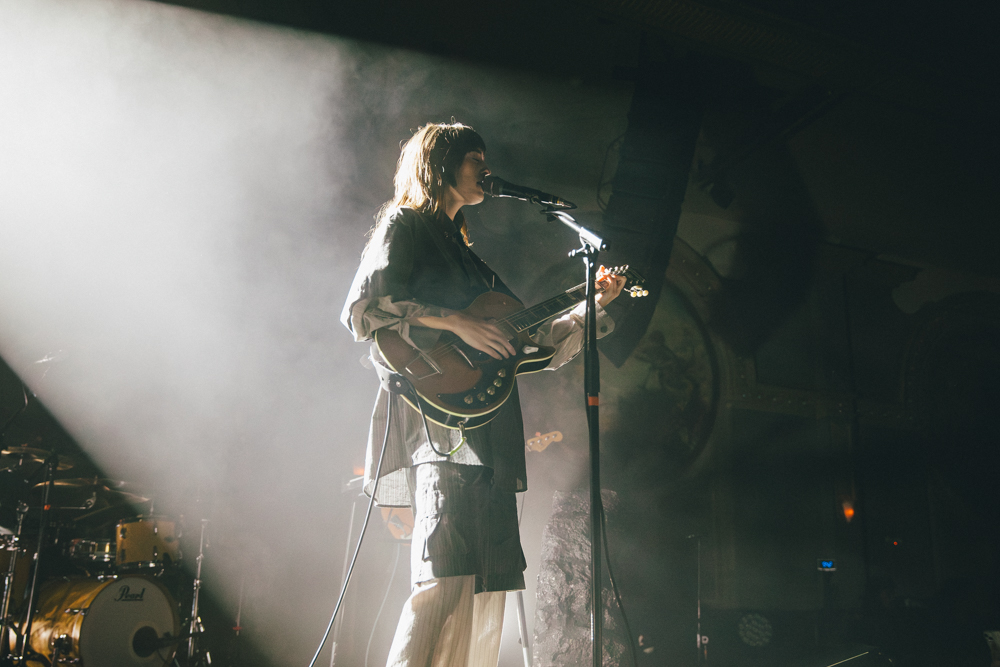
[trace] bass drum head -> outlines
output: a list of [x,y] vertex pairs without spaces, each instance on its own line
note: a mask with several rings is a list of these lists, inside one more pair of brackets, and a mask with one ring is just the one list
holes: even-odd
[[111,581],[97,594],[86,613],[80,632],[79,643],[80,656],[84,665],[102,665],[127,667],[145,665],[162,665],[171,658],[177,644],[159,648],[159,655],[154,641],[169,633],[176,638],[179,633],[179,622],[173,601],[165,590],[152,580],[139,577],[126,577]]
[[61,651],[62,657],[70,662],[78,661],[89,667],[110,667],[161,666],[169,663],[178,647],[176,643],[159,648],[158,641],[168,633],[175,638],[179,635],[179,620],[173,599],[161,585],[148,578],[133,576],[102,581],[82,578],[48,582],[43,588],[31,635],[31,648],[50,658],[55,650],[54,644],[61,636],[69,643]]

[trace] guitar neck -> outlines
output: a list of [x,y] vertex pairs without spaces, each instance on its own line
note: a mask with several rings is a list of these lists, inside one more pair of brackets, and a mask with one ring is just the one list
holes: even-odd
[[508,325],[514,332],[519,333],[529,329],[571,309],[586,299],[586,283],[577,286],[557,296],[525,309],[504,318],[502,322]]

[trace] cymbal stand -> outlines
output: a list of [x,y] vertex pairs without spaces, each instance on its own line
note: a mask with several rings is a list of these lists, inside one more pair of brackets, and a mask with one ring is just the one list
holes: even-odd
[[10,604],[13,593],[13,586],[18,556],[21,550],[20,543],[24,519],[28,509],[27,503],[19,500],[17,508],[17,523],[16,530],[7,549],[11,552],[8,570],[4,576],[3,595],[0,605],[0,630],[2,634],[0,638],[0,655],[9,655],[11,648],[9,644],[9,629],[13,624],[10,614]]
[[244,568],[241,578],[237,609],[234,625],[232,629],[234,633],[232,638],[228,660],[229,667],[238,667],[240,659],[240,636],[243,629],[241,623],[242,611],[245,599],[246,572]]
[[199,549],[199,553],[196,559],[196,570],[193,585],[193,597],[189,632],[187,663],[189,667],[197,665],[211,665],[211,656],[207,653],[201,654],[197,649],[197,636],[204,632],[199,613],[199,595],[202,582],[201,577],[206,541],[206,532],[208,519],[202,519]]
[[39,521],[38,541],[34,557],[34,566],[26,612],[26,619],[20,639],[20,664],[25,664],[27,657],[34,654],[30,647],[31,632],[37,597],[39,576],[42,560],[41,556],[45,543],[51,509],[50,498],[54,482],[54,477],[58,464],[59,459],[57,454],[51,453],[44,463],[44,489],[42,501],[42,510]]

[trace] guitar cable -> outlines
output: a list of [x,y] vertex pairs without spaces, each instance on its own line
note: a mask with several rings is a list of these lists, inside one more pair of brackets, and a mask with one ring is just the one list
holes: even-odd
[[[353,555],[339,596],[332,615],[317,649],[308,667],[314,667],[329,637],[346,594],[369,522],[374,504],[389,436],[393,408],[396,407],[395,396],[407,391],[404,386],[416,397],[415,387],[402,375],[392,372],[373,357],[371,358],[383,387],[389,395],[384,437],[377,466],[372,490],[356,548]],[[464,428],[464,422],[460,422],[461,439],[458,445],[448,453],[441,452],[436,448],[430,435],[427,419],[419,400],[414,400],[419,408],[427,443],[438,456],[449,457],[466,443]]]
[[[430,435],[429,429],[426,416],[424,412],[422,404],[418,399],[414,401],[418,405],[426,438],[429,446],[438,456],[449,458],[453,455],[467,442],[464,428],[465,422],[464,418],[458,423],[461,436],[459,442],[456,447],[448,452],[441,452],[436,448]],[[416,394],[415,387],[404,377],[400,376],[410,387],[411,391]]]
[[434,443],[429,431],[428,421],[421,402],[414,386],[408,378],[394,371],[377,359],[373,349],[373,353],[368,357],[372,362],[380,381],[385,389],[394,394],[408,394],[420,413],[425,436],[428,444],[432,451],[440,457],[449,458],[455,454],[467,441],[465,433],[465,420],[461,420],[458,424],[461,435],[459,442],[452,450],[445,452],[438,450]]
[[387,445],[394,403],[394,392],[390,392],[386,420],[385,432],[378,462],[376,468],[374,482],[365,517],[354,553],[352,558],[334,610],[320,643],[308,667],[314,667],[329,637],[342,604],[351,579],[371,515],[374,504]]

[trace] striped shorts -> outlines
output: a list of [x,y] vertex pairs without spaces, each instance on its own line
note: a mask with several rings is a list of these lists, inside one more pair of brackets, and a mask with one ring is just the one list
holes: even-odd
[[516,493],[498,491],[493,484],[493,470],[487,467],[464,465],[445,462],[427,462],[408,468],[408,475],[414,518],[411,552],[411,584],[415,585],[435,578],[476,575],[476,592],[519,590],[525,587],[523,574],[526,564],[519,538]]

